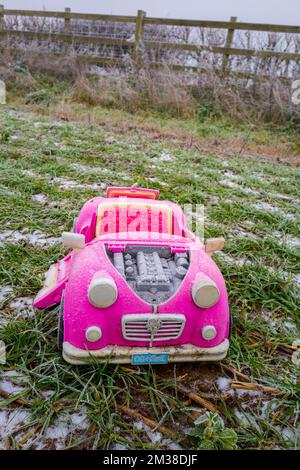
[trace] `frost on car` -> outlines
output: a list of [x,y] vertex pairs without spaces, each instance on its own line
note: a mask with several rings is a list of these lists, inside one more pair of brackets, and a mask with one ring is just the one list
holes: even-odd
[[184,214],[179,206],[171,202],[158,200],[158,190],[138,188],[114,188],[108,188],[106,197],[96,197],[85,204],[74,224],[73,232],[63,232],[63,242],[70,250],[67,256],[52,266],[46,274],[44,284],[34,302],[34,306],[42,309],[60,303],[58,339],[65,360],[73,364],[81,364],[94,360],[103,362],[140,364],[182,361],[210,361],[223,359],[228,351],[230,318],[226,286],[221,273],[211,256],[213,252],[223,247],[224,239],[210,239],[204,244],[188,230]]

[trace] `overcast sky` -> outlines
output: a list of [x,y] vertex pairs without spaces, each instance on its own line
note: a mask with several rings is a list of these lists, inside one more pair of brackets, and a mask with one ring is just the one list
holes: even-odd
[[41,9],[61,11],[68,6],[74,11],[79,12],[85,12],[115,14],[134,15],[138,9],[142,9],[146,11],[148,16],[200,19],[223,20],[228,20],[230,16],[237,16],[240,21],[261,22],[300,25],[300,0],[183,0],[68,0],[0,0],[6,8],[17,9]]

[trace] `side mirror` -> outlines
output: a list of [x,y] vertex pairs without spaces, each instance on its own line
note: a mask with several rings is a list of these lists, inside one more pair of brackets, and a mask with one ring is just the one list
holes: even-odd
[[81,249],[85,247],[85,236],[82,234],[78,234],[70,232],[63,232],[62,236],[63,244],[66,248],[79,249]]
[[218,237],[220,238],[211,238],[206,240],[205,245],[205,252],[210,256],[216,251],[221,251],[223,248],[225,243],[225,239],[222,237]]

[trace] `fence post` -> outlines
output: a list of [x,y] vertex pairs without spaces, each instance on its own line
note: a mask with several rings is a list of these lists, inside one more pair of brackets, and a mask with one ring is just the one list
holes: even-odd
[[141,65],[142,56],[142,52],[141,50],[143,37],[144,29],[144,19],[146,15],[146,12],[142,10],[138,10],[137,14],[135,32],[135,38],[134,55],[134,59],[137,65]]
[[4,5],[1,4],[0,7],[0,31],[4,29]]
[[[233,40],[235,28],[234,30],[234,26],[233,28],[229,28],[227,34],[224,48],[231,48]],[[230,54],[226,53],[223,56],[222,71],[224,75],[226,73],[229,61],[229,58]],[[237,21],[237,17],[233,16],[230,18],[230,22],[235,22]]]
[[[64,34],[66,35],[70,34],[70,24],[71,20],[69,15],[71,11],[71,8],[67,7],[65,7],[64,25]],[[64,49],[65,54],[68,53],[69,49],[69,45],[67,41],[66,41]]]
[[0,7],[0,52],[2,53],[4,52],[5,38],[6,40],[4,31],[5,30],[4,13],[4,5],[1,4]]

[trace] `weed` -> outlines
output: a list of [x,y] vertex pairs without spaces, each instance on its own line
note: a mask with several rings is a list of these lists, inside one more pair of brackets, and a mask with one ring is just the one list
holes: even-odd
[[194,428],[190,428],[187,432],[188,435],[192,436],[196,444],[196,450],[233,450],[237,448],[236,445],[238,438],[236,432],[232,429],[226,428],[223,419],[216,413],[207,412],[195,420],[194,424]]

